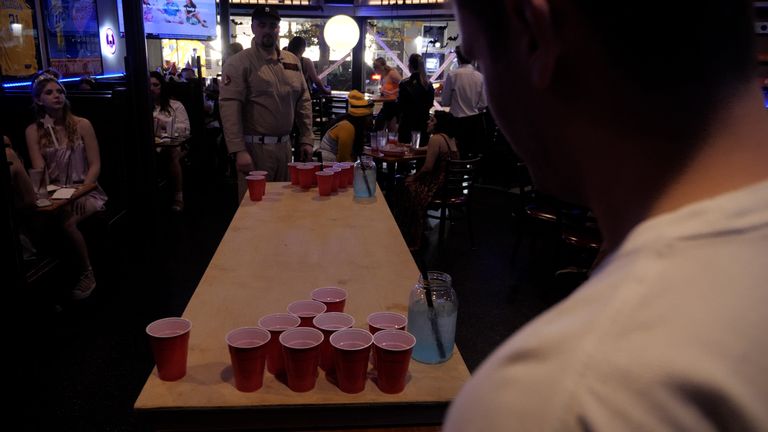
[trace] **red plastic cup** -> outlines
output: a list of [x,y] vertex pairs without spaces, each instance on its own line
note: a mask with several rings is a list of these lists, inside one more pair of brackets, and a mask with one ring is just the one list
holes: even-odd
[[323,333],[324,339],[320,347],[320,361],[319,365],[322,370],[328,372],[333,369],[333,351],[329,339],[334,332],[354,326],[354,318],[350,315],[339,312],[327,312],[316,316],[313,320],[313,325]]
[[290,389],[296,392],[306,392],[314,388],[318,375],[318,367],[320,355],[320,345],[323,340],[323,335],[319,330],[312,328],[297,328],[287,330],[280,335],[279,340],[281,344],[285,363],[287,384]]
[[334,174],[333,172],[319,171],[314,173],[317,181],[318,187],[318,192],[320,196],[330,196],[332,192],[332,189]]
[[268,343],[271,337],[270,332],[262,328],[244,327],[230,331],[225,338],[228,345],[230,356],[234,374],[235,386],[241,392],[252,392],[261,388],[263,384],[263,378],[268,347]]
[[351,166],[347,163],[336,163],[333,167],[340,169],[339,188],[344,189],[348,187],[348,185],[352,183],[349,177],[352,170],[347,167]]
[[164,381],[177,381],[186,375],[188,347],[191,326],[191,322],[183,318],[172,317],[157,320],[149,324],[146,329],[157,368],[159,378]]
[[354,176],[354,164],[350,162],[344,162],[340,164],[343,166],[343,170],[346,174],[346,178],[347,182],[346,183],[347,187],[352,185],[353,184]]
[[287,309],[288,313],[297,316],[301,322],[299,327],[314,327],[312,322],[315,317],[320,314],[326,312],[327,308],[323,303],[312,300],[297,300],[288,305]]
[[299,185],[299,175],[297,167],[302,163],[296,162],[289,162],[288,165],[290,174],[291,182],[292,185]]
[[298,327],[300,323],[300,319],[296,316],[286,313],[274,313],[262,317],[258,322],[259,327],[263,328],[269,331],[271,336],[268,342],[267,347],[266,366],[268,371],[274,375],[283,375],[285,372],[284,362],[281,345],[279,341],[279,336],[286,330]]
[[297,168],[299,175],[299,184],[302,189],[309,189],[312,187],[315,176],[315,167],[310,164],[300,164]]
[[248,185],[249,194],[251,201],[261,201],[265,192],[266,182],[266,178],[263,176],[250,176],[249,174],[246,178]]
[[330,338],[330,343],[334,350],[334,367],[337,384],[340,390],[346,393],[358,393],[363,391],[366,385],[368,361],[373,340],[371,333],[362,329],[345,329],[335,332]]
[[[316,173],[317,172],[322,171],[323,167],[321,162],[309,162],[306,164],[312,165],[314,168]],[[318,180],[316,176],[313,176],[313,186],[317,186],[318,184],[317,180]]]
[[378,331],[392,329],[405,330],[407,323],[407,318],[403,315],[392,312],[376,312],[368,315],[367,320],[369,332],[375,335]]
[[335,166],[338,163],[336,162],[323,162],[322,165],[323,169],[331,168]]
[[382,330],[373,335],[374,355],[377,365],[377,372],[376,383],[378,387],[382,392],[392,394],[402,392],[405,387],[408,370],[412,353],[416,340],[414,336],[407,332],[402,330]]
[[313,290],[311,294],[311,299],[322,303],[326,305],[326,312],[343,312],[345,305],[347,296],[347,292],[345,289],[337,287],[321,287]]
[[333,173],[333,180],[332,185],[331,192],[334,193],[338,192],[339,184],[339,183],[341,179],[341,171],[343,171],[339,168],[325,168],[323,171],[329,172]]

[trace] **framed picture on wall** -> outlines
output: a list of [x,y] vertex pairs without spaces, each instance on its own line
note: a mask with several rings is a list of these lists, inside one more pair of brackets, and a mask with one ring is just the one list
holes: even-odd
[[46,35],[48,46],[50,65],[66,77],[89,75],[97,75],[103,72],[96,2],[95,0],[43,0],[44,8],[44,14],[47,18],[46,27]]

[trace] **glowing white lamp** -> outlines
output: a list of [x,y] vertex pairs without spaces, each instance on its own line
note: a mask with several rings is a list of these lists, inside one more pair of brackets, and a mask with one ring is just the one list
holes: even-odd
[[323,34],[326,42],[331,49],[340,52],[347,52],[356,46],[360,38],[360,32],[357,23],[350,17],[346,15],[336,15],[328,20],[325,25]]

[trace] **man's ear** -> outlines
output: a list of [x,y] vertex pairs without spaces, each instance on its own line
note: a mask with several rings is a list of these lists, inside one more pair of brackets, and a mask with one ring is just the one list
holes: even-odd
[[560,48],[552,17],[550,6],[550,0],[524,0],[519,18],[526,24],[525,29],[528,39],[527,54],[529,70],[531,81],[537,88],[549,87]]

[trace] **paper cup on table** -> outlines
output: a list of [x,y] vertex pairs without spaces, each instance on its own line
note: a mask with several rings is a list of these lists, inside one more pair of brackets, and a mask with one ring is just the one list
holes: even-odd
[[336,332],[330,337],[330,343],[333,348],[333,356],[335,376],[339,389],[346,393],[358,393],[364,390],[367,377],[367,368],[373,337],[370,332],[362,329],[344,329]]
[[318,192],[320,196],[330,196],[332,192],[333,181],[334,177],[334,173],[325,171],[319,171],[315,173],[316,179],[318,186]]
[[323,303],[312,300],[298,300],[288,305],[287,309],[288,313],[296,316],[301,320],[300,327],[312,327],[313,325],[312,320],[319,314],[326,312],[327,308]]
[[333,168],[326,168],[322,171],[334,173],[333,174],[332,181],[331,193],[335,193],[338,192],[340,179],[341,177],[341,169],[332,167]]
[[299,175],[299,184],[302,189],[309,189],[312,187],[315,175],[315,166],[308,164],[302,164],[297,167]]
[[296,162],[292,162],[288,164],[290,174],[291,182],[292,185],[299,185],[299,175],[297,167],[302,164],[300,163]]
[[377,365],[376,383],[381,392],[393,394],[402,392],[405,387],[411,356],[416,340],[414,336],[407,332],[402,330],[382,330],[373,335],[374,355]]
[[157,320],[146,326],[146,332],[149,336],[151,347],[160,379],[166,381],[177,381],[186,375],[188,346],[191,327],[191,322],[183,318],[170,317]]
[[288,313],[274,313],[262,317],[258,322],[258,326],[270,332],[271,337],[267,344],[266,366],[268,371],[274,375],[284,375],[285,369],[281,345],[279,341],[279,336],[285,331],[289,329],[298,327],[300,323],[300,319],[296,316]]
[[378,331],[394,329],[401,330],[405,330],[407,323],[407,319],[404,315],[392,312],[375,312],[367,316],[368,331],[375,335]]
[[264,176],[252,176],[248,175],[246,179],[248,185],[249,195],[251,201],[261,201],[265,192],[266,180]]
[[263,384],[263,378],[268,347],[268,343],[271,337],[270,332],[262,328],[248,327],[243,327],[231,331],[227,334],[225,339],[228,345],[235,381],[235,387],[241,392],[252,392],[261,388]]
[[337,287],[323,287],[314,289],[311,293],[311,299],[322,303],[326,305],[326,312],[343,312],[346,302],[347,296],[347,292],[345,289]]
[[333,351],[329,339],[333,333],[340,330],[349,328],[353,326],[355,321],[351,315],[339,312],[328,312],[316,316],[313,320],[313,325],[323,333],[324,339],[320,347],[320,368],[328,373],[331,378],[333,375]]
[[323,340],[323,334],[315,328],[296,328],[287,330],[280,335],[279,340],[282,346],[286,372],[286,379],[288,387],[295,392],[305,392],[314,388],[318,375],[318,369],[320,354],[320,345]]

